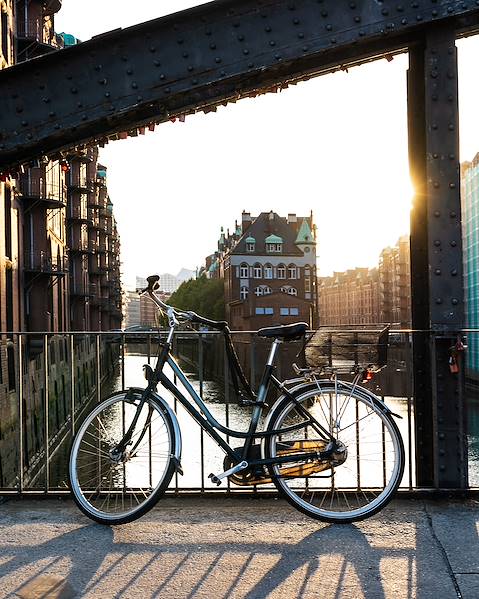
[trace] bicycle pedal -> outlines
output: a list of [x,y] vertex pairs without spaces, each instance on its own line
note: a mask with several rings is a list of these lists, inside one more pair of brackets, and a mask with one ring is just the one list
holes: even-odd
[[212,473],[210,473],[208,477],[214,483],[218,486],[222,485],[221,484],[221,481],[217,476]]

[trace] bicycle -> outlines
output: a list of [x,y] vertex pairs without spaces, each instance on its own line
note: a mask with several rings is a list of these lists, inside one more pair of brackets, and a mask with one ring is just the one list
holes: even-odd
[[[159,276],[148,277],[148,287],[143,290],[168,317],[169,330],[166,340],[160,347],[155,367],[144,366],[147,383],[145,389],[133,388],[115,393],[97,405],[85,418],[72,442],[69,464],[69,478],[74,500],[82,512],[95,521],[105,524],[120,524],[133,521],[151,509],[166,490],[175,472],[181,474],[181,433],[176,415],[157,389],[159,383],[174,396],[226,454],[223,472],[209,475],[212,483],[221,484],[226,477],[235,485],[274,485],[282,496],[297,509],[311,517],[328,522],[350,522],[366,518],[379,511],[390,501],[402,478],[404,467],[404,447],[393,413],[374,393],[359,384],[362,375],[358,368],[351,382],[338,380],[336,368],[330,368],[328,378],[323,378],[325,369],[318,373],[312,368],[301,369],[295,366],[298,377],[281,383],[274,374],[274,361],[280,344],[304,338],[308,324],[298,323],[260,329],[258,335],[272,341],[257,394],[253,392],[239,363],[226,322],[207,319],[191,311],[182,311],[166,304],[157,295]],[[171,354],[174,331],[181,323],[202,325],[223,332],[232,382],[241,405],[253,407],[248,432],[233,430],[217,422]],[[279,392],[279,397],[269,411],[261,431],[257,428],[271,383]],[[186,391],[188,398],[164,372],[167,364]],[[220,434],[242,440],[243,445],[233,448]]]

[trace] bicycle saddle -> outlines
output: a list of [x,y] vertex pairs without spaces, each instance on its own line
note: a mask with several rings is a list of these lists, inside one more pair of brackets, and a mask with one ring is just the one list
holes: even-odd
[[268,338],[280,338],[289,341],[302,337],[309,327],[308,323],[300,322],[287,325],[279,325],[279,326],[263,328],[257,331],[258,336]]

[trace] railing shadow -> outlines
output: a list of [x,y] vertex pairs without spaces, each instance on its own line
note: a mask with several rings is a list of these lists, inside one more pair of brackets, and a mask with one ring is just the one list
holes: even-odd
[[[0,579],[7,596],[22,596],[22,589],[47,573],[60,571],[68,581],[75,597],[127,597],[140,595],[144,597],[245,597],[255,599],[282,595],[289,598],[318,597],[336,598],[354,596],[382,599],[392,596],[416,597],[429,596],[454,596],[454,589],[444,567],[443,555],[434,544],[429,515],[420,508],[401,512],[394,508],[391,515],[376,518],[357,525],[325,525],[288,513],[282,508],[230,516],[204,506],[192,511],[191,505],[187,510],[155,510],[137,523],[115,528],[91,524],[85,526],[83,517],[73,517],[71,512],[38,523],[50,538],[36,544],[31,535],[37,525],[32,522],[30,534],[21,527],[19,540],[0,548]],[[462,535],[477,547],[477,532],[471,520],[470,529]],[[241,502],[234,501],[234,509],[240,509]],[[392,594],[391,583],[398,594]],[[75,526],[75,530],[61,531]]]

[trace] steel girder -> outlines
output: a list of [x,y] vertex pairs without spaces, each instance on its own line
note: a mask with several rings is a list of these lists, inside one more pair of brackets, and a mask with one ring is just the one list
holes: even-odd
[[479,0],[458,1],[454,0],[218,0],[204,5],[123,30],[112,31],[82,44],[16,66],[0,72],[0,169],[85,142],[104,140],[116,132],[129,130],[147,123],[165,121],[175,115],[191,112],[259,92],[326,70],[361,61],[405,47],[433,22],[448,20],[454,28],[474,24],[479,13]]
[[451,373],[449,363],[451,352],[464,325],[464,299],[462,266],[463,260],[462,247],[459,148],[458,73],[454,30],[447,26],[436,25],[428,30],[423,43],[410,51],[410,66],[408,77],[409,147],[411,170],[416,192],[411,221],[411,269],[413,329],[425,331],[414,333],[414,370],[417,486],[434,486],[440,488],[465,488],[467,484],[467,446],[463,391],[464,387],[463,372]]

